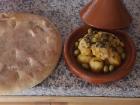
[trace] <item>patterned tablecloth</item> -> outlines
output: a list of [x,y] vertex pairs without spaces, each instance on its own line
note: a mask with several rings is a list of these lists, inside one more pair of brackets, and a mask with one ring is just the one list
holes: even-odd
[[[137,58],[135,66],[133,67],[133,71],[126,77],[119,81],[111,83],[99,85],[91,84],[83,80],[82,80],[71,73],[70,72],[67,68],[64,62],[63,57],[63,55],[61,58],[58,66],[54,71],[51,76],[38,85],[33,88],[27,90],[19,93],[16,93],[16,95],[38,95],[69,96],[109,96],[130,97],[140,97],[140,0],[124,0],[124,2],[133,17],[133,22],[128,30],[126,30],[130,35],[133,39],[136,45],[137,51]],[[0,10],[1,12],[8,11],[28,12],[36,14],[45,16],[55,23],[61,33],[63,40],[66,38],[71,31],[82,24],[83,24],[80,19],[79,16],[79,10],[90,0],[0,0]]]

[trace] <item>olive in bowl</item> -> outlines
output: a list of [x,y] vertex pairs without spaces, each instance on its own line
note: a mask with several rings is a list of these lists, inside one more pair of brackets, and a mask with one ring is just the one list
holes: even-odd
[[[64,58],[67,65],[72,72],[83,79],[91,83],[95,83],[97,84],[101,83],[105,83],[113,81],[118,80],[125,76],[131,71],[136,59],[136,51],[135,46],[132,40],[127,33],[120,31],[111,31],[95,29],[89,29],[92,27],[88,26],[81,26],[81,27],[77,29],[73,32],[72,33],[65,42],[64,45]],[[104,37],[100,34],[108,34],[104,36],[108,38],[102,38]],[[85,42],[81,40],[83,40],[83,39],[89,42],[85,44]],[[88,34],[93,34],[91,39]],[[101,44],[101,42],[107,43],[105,44]],[[108,36],[109,37],[112,36],[109,40]],[[97,35],[95,34],[99,34],[99,36]],[[101,36],[101,38],[97,37]],[[117,47],[114,46],[118,45],[117,46]]]

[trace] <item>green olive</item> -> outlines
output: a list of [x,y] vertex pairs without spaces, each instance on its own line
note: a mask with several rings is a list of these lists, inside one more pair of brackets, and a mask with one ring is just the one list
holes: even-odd
[[82,67],[86,69],[89,69],[89,65],[87,64],[82,64]]
[[100,36],[97,34],[95,34],[94,37],[97,38]]
[[89,64],[91,69],[92,70],[96,72],[100,72],[103,68],[104,64],[102,61],[96,61],[93,59],[91,59]]
[[110,73],[111,72],[115,69],[114,65],[110,65],[109,68]]
[[106,65],[105,65],[103,70],[104,70],[105,73],[109,71],[109,67]]
[[93,42],[91,43],[96,43],[97,42],[97,38],[93,37],[91,41]]
[[79,43],[77,42],[75,42],[75,47],[78,47]]
[[74,55],[78,55],[80,52],[77,48],[74,52]]
[[121,56],[123,60],[126,58],[126,54],[124,53],[122,53]]
[[80,54],[79,56],[78,54],[78,61],[81,63],[89,63],[91,58],[93,57],[89,56],[88,56]]

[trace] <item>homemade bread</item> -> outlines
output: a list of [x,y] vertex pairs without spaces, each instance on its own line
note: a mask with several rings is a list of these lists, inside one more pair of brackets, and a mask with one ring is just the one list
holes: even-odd
[[0,13],[0,94],[8,94],[12,92],[24,90],[24,89],[33,87],[43,81],[54,69],[57,63],[61,53],[61,37],[59,33],[53,24],[45,17],[43,17],[27,13]]

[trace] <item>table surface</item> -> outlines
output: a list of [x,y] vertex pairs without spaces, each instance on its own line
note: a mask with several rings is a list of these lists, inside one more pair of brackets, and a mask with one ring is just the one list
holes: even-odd
[[[134,68],[133,66],[133,71],[126,77],[118,81],[112,83],[104,84],[99,85],[91,84],[77,77],[70,72],[64,62],[63,56],[62,55],[59,63],[57,67],[54,71],[51,76],[48,77],[48,78],[38,85],[32,88],[19,93],[13,94],[14,95],[39,95],[60,96],[107,96],[128,97],[140,97],[140,0],[124,0],[124,4],[125,3],[127,8],[133,17],[133,22],[130,27],[130,28],[126,30],[130,35],[133,39],[136,45],[137,51],[137,58]],[[79,16],[79,10],[90,0],[0,0],[0,10],[1,12],[10,11],[27,12],[36,14],[48,17],[58,28],[61,33],[63,40],[67,37],[69,33],[77,27],[83,24],[80,19]]]

